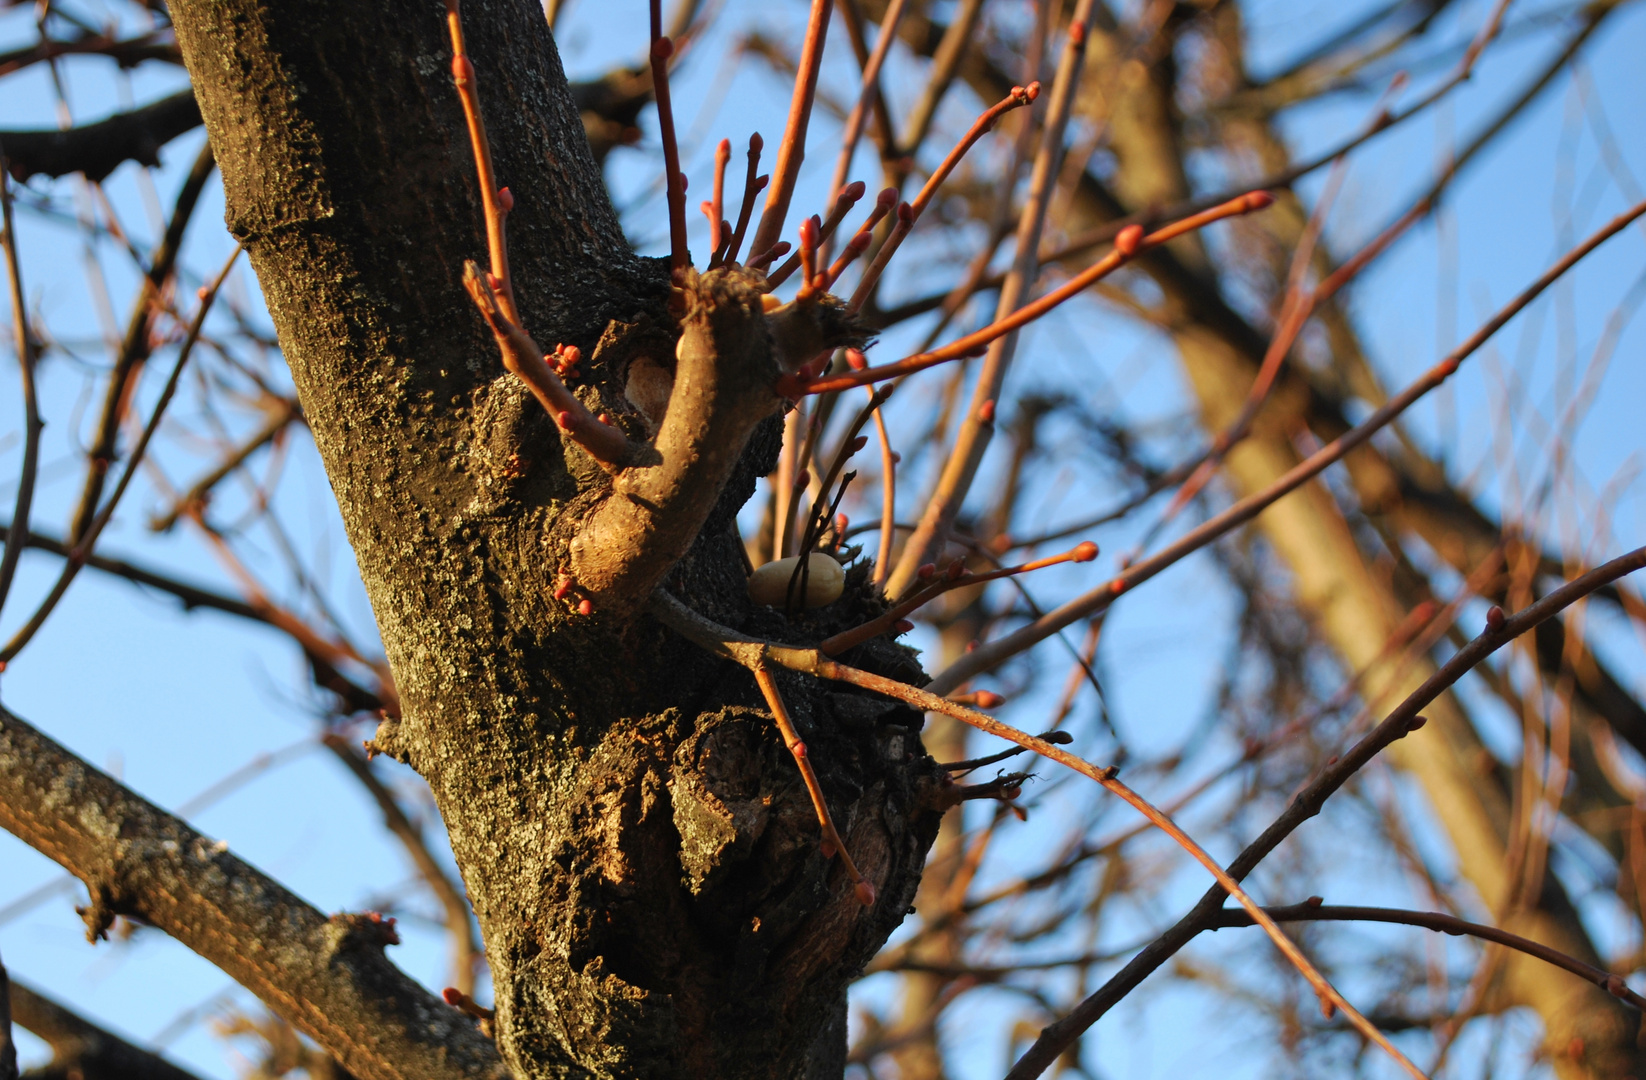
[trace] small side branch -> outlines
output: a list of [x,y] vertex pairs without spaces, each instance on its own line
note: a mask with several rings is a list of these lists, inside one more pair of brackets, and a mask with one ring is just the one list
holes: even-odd
[[824,851],[826,855],[838,854],[860,902],[865,906],[872,906],[876,895],[873,885],[864,879],[851,858],[828,809],[823,791],[810,762],[808,750],[795,728],[768,667],[762,664],[750,669],[772,712],[774,721],[802,776],[817,815],[824,839]]
[[548,363],[541,348],[519,324],[506,313],[504,294],[495,287],[495,275],[484,275],[473,261],[465,261],[464,285],[495,336],[505,368],[522,380],[564,433],[608,469],[618,468],[634,459],[637,449],[620,429],[596,417],[569,389]]

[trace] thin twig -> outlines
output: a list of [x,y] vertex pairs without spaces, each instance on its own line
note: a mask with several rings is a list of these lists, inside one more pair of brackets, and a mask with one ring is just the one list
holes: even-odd
[[11,661],[40,629],[57,605],[92,551],[100,534],[111,518],[140,464],[178,385],[183,370],[192,352],[213,302],[242,250],[237,246],[215,278],[201,292],[199,309],[179,350],[179,354],[152,414],[130,456],[125,469],[108,500],[75,544],[56,582],[33,614],[0,652],[0,667]]
[[[936,486],[887,583],[885,592],[896,598],[910,587],[917,567],[937,554],[969,490],[993,434],[996,405],[1015,352],[1016,333],[1008,333],[993,340],[976,379],[970,407],[966,410]],[[1015,260],[998,297],[996,321],[1006,318],[1028,297],[1038,271],[1038,250],[1054,187],[1062,166],[1066,130],[1083,69],[1088,31],[1094,0],[1080,0],[1067,27],[1065,44],[1053,82],[1041,139],[1032,170],[1029,191],[1019,214]]]
[[764,210],[750,247],[751,253],[766,253],[776,246],[782,232],[803,157],[810,116],[814,102],[827,31],[833,5],[832,0],[813,0],[798,66],[789,115],[780,143]]
[[[1323,905],[1317,902],[1266,908],[1266,912],[1278,922],[1326,921],[1373,922],[1419,927],[1452,935],[1466,935],[1499,944],[1545,961],[1580,977],[1639,1010],[1646,1011],[1646,999],[1629,988],[1623,978],[1535,941],[1494,927],[1469,922],[1448,914],[1376,907]],[[1221,910],[1210,930],[1252,925],[1250,918],[1244,911]]]
[[1264,489],[1249,496],[1189,532],[1159,553],[1135,564],[1106,583],[1005,636],[982,645],[939,674],[932,684],[935,692],[944,693],[1076,621],[1106,609],[1118,596],[1257,516],[1261,511],[1313,478],[1400,416],[1407,408],[1447,380],[1462,363],[1522,309],[1568,271],[1575,264],[1646,211],[1646,200],[1622,213],[1568,253],[1478,329],[1467,341],[1361,423],[1316,452]]
[[[676,272],[690,264],[687,246],[685,198],[686,190],[685,176],[681,171],[668,79],[668,62],[673,53],[673,43],[662,31],[661,0],[649,0],[651,43],[649,52],[654,96],[658,114],[665,168],[665,185],[671,243],[671,265]],[[718,216],[712,226],[718,230]]]
[[797,388],[800,393],[823,393],[898,377],[957,359],[975,355],[992,341],[1026,325],[1110,274],[1141,252],[1166,243],[1172,239],[1226,218],[1256,211],[1270,206],[1274,198],[1266,192],[1254,191],[1197,215],[1172,224],[1144,237],[1136,226],[1122,232],[1116,238],[1116,247],[1110,254],[1056,290],[1000,319],[939,349],[916,354],[893,363],[806,382]]
[[[1289,835],[1320,810],[1326,800],[1381,751],[1422,724],[1421,711],[1494,652],[1596,590],[1646,566],[1646,546],[1619,557],[1562,586],[1515,615],[1489,622],[1486,630],[1460,650],[1372,730],[1300,791],[1281,815],[1227,867],[1229,874],[1242,880]],[[1218,918],[1226,896],[1220,885],[1209,891],[1194,908],[1065,1017],[1048,1026],[1008,1074],[1005,1080],[1032,1080],[1050,1066],[1088,1028],[1162,964]]]
[[8,164],[0,145],[0,225],[3,229],[3,245],[8,274],[14,323],[15,347],[19,365],[24,413],[24,450],[11,524],[6,534],[4,553],[0,557],[0,612],[4,608],[29,528],[33,494],[38,473],[40,438],[43,425],[40,415],[35,376],[36,349],[30,329],[16,241]]
[[1038,96],[1040,88],[1039,82],[1032,82],[1026,87],[1013,87],[1007,96],[981,114],[968,131],[933,172],[914,200],[898,207],[898,221],[892,232],[864,273],[847,306],[852,313],[860,310],[871,294],[880,276],[910,230],[946,180],[975,143],[994,128],[1000,117],[1011,110],[1031,104]]
[[875,899],[875,887],[864,879],[852,860],[828,810],[823,791],[810,762],[807,748],[794,726],[775,682],[768,668],[763,664],[750,668],[768,704],[779,731],[801,774],[819,820],[827,848],[839,856],[860,902],[865,906],[871,906]]

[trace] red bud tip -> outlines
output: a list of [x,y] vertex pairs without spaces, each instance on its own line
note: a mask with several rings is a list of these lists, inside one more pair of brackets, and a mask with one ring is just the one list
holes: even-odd
[[832,859],[836,853],[836,846],[830,841],[825,839],[820,842],[819,849],[822,855],[827,859]]
[[966,574],[966,569],[963,558],[955,558],[948,566],[945,571],[946,578],[951,581],[957,580]]
[[1505,615],[1501,607],[1494,605],[1488,609],[1486,616],[1486,626],[1489,631],[1495,632],[1501,630],[1505,623]]
[[836,531],[842,534],[846,533],[849,523],[849,519],[847,515],[843,514],[836,515],[835,523]]
[[711,201],[706,200],[701,202],[699,208],[701,213],[707,216],[711,215],[713,210],[713,205]]
[[1070,23],[1068,35],[1070,43],[1078,47],[1084,45],[1087,34],[1087,28],[1085,23],[1081,21],[1074,21]]
[[868,362],[864,354],[860,349],[850,348],[846,350],[845,356],[848,366],[855,370],[865,370],[868,366]]
[[1275,200],[1274,195],[1267,191],[1255,191],[1247,194],[1244,198],[1245,209],[1249,211],[1261,210],[1273,204]]
[[651,45],[651,59],[656,60],[667,60],[672,56],[673,50],[672,41],[667,36],[656,39]]
[[602,424],[608,425],[611,423],[610,418],[608,413],[603,412],[597,415],[598,422]]
[[901,456],[899,452],[893,451],[891,455],[891,460],[894,465],[901,463]]
[[803,741],[796,741],[791,748],[791,755],[798,759],[803,759],[807,757],[808,753],[806,745]]
[[789,253],[793,246],[788,241],[780,241],[771,249],[773,253],[773,260],[780,258]]
[[751,134],[748,146],[750,151],[757,154],[762,150],[764,145],[762,136],[757,132]]
[[1038,81],[1032,81],[1025,89],[1025,93],[1029,101],[1031,102],[1036,101],[1041,91],[1041,83]]
[[976,702],[979,708],[996,708],[1004,703],[1004,697],[996,693],[988,691],[979,691],[975,694]]
[[996,402],[992,399],[986,401],[978,408],[978,418],[980,422],[986,424],[993,423],[995,416]]
[[862,450],[867,444],[868,440],[867,436],[858,436],[851,442],[848,456],[853,455]]
[[572,579],[567,575],[561,575],[552,594],[555,599],[564,599],[570,592],[572,583]]
[[1118,233],[1114,242],[1116,250],[1126,257],[1131,257],[1138,251],[1145,232],[1141,225],[1133,224],[1127,226]]
[[1002,791],[1001,796],[1003,799],[1008,801],[1018,799],[1021,795],[1021,786],[1013,786]]
[[573,414],[569,411],[563,410],[556,414],[555,419],[558,425],[562,430],[569,431],[571,430],[575,421]]
[[915,212],[911,204],[904,202],[898,205],[897,214],[900,223],[912,226],[915,219]]
[[877,197],[877,207],[884,212],[889,212],[898,200],[899,192],[897,188],[887,187],[880,192]]
[[868,232],[859,232],[852,237],[847,246],[849,251],[854,255],[861,255],[872,242],[872,234]]
[[1413,718],[1408,727],[1408,732],[1414,732],[1425,726],[1427,722],[1427,717],[1419,715]]
[[1330,1020],[1334,1017],[1336,1010],[1335,1005],[1328,999],[1323,997],[1321,1000],[1321,1011],[1324,1019]]
[[466,82],[473,79],[474,69],[467,57],[462,55],[453,56],[451,67],[452,73],[455,80],[460,83]]
[[762,174],[756,178],[753,191],[757,194],[765,189],[769,183],[770,178],[769,174]]
[[196,291],[197,299],[202,302],[206,300],[210,294],[210,289],[205,286],[201,286]]
[[592,615],[593,611],[592,601],[585,599],[578,604],[578,614],[586,616]]
[[677,174],[676,179],[678,183],[678,189],[683,195],[686,191],[689,183],[688,178],[684,173]]
[[460,1006],[463,1001],[465,996],[461,991],[454,987],[445,987],[442,992],[442,997],[447,1004],[456,1007]]
[[497,194],[497,201],[503,212],[507,213],[512,211],[514,207],[514,199],[510,190],[506,185],[498,189]]
[[859,881],[854,888],[857,899],[866,908],[874,905],[876,898],[876,891],[873,885],[867,881]]
[[914,624],[910,621],[906,619],[900,619],[894,624],[894,628],[898,634],[908,633],[914,628]]
[[1308,897],[1305,901],[1305,905],[1312,908],[1319,908],[1323,903],[1323,897],[1316,895]]
[[1098,545],[1090,541],[1086,541],[1077,546],[1073,553],[1073,562],[1089,562],[1095,559],[1099,552]]
[[581,353],[579,348],[574,345],[563,345],[559,350],[565,359],[565,363],[569,365],[574,365],[580,362],[581,358]]
[[819,242],[820,223],[815,215],[802,221],[798,230],[800,242],[803,250],[815,249]]
[[966,644],[964,652],[970,653],[976,650],[980,643],[977,639],[973,639]]
[[802,490],[809,485],[809,469],[802,468],[796,478],[795,484],[796,490]]
[[922,580],[926,580],[932,577],[935,573],[937,568],[934,563],[927,563],[921,565],[917,570],[917,577]]
[[854,203],[861,199],[866,192],[866,183],[862,181],[856,181],[846,187],[842,192],[840,198],[845,200],[849,203]]

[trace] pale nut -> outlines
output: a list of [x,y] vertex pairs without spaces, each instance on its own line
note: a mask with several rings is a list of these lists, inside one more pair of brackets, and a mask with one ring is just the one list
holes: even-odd
[[[839,598],[844,588],[845,575],[842,567],[831,555],[814,551],[809,556],[804,581],[804,598],[800,598],[801,584],[796,582],[796,596],[805,608],[821,607]],[[787,604],[789,586],[799,563],[799,556],[793,556],[768,563],[756,569],[748,580],[748,595],[755,603],[781,607]]]

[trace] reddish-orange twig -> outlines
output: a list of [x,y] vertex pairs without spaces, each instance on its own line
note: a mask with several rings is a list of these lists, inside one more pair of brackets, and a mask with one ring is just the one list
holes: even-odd
[[979,574],[967,571],[962,560],[956,560],[945,574],[938,576],[930,564],[924,568],[923,577],[931,579],[929,584],[902,600],[874,619],[828,638],[818,646],[819,651],[828,656],[837,655],[856,645],[892,630],[916,610],[945,593],[957,588],[972,586],[1068,562],[1089,562],[1097,556],[1098,546],[1088,540],[1065,552],[1019,565]]
[[505,218],[513,203],[512,196],[497,187],[488,138],[481,113],[474,69],[466,53],[458,0],[446,0],[448,27],[453,49],[452,73],[464,111],[475,159],[483,206],[491,273],[496,278],[500,306],[508,319],[518,323],[519,317],[515,305],[506,247]]
[[803,393],[823,393],[898,377],[977,353],[994,340],[1033,321],[1114,271],[1140,252],[1162,245],[1179,236],[1222,219],[1259,210],[1271,204],[1274,198],[1266,192],[1253,192],[1142,237],[1141,228],[1133,226],[1121,232],[1111,253],[1058,289],[1017,310],[1010,315],[938,349],[908,357],[890,364],[815,380],[801,388]]
[[750,248],[752,252],[763,252],[775,246],[782,231],[803,157],[809,120],[815,97],[819,73],[833,4],[832,0],[813,0],[806,33],[799,60],[790,111],[779,148],[765,207]]
[[[848,212],[864,195],[867,187],[861,180],[845,187],[836,197],[829,216],[821,222],[817,247],[819,251],[826,251],[828,242]],[[773,289],[782,284],[801,263],[800,255],[792,257],[770,276],[768,283]],[[812,282],[809,277],[801,283],[803,292]]]
[[[618,428],[595,417],[569,389],[545,360],[541,349],[525,330],[505,316],[493,284],[471,260],[465,263],[464,285],[494,334],[506,368],[522,380],[561,429],[608,469],[619,468],[629,460],[633,449],[626,435]],[[577,361],[573,346],[556,349],[566,367],[574,367]]]
[[933,172],[913,202],[900,206],[898,224],[867,269],[848,303],[848,309],[854,312],[861,309],[890,260],[925,208],[971,147],[992,129],[1002,115],[1014,109],[1031,104],[1039,96],[1040,84],[1032,81],[1027,87],[1013,87],[1006,97],[985,111]]
[[716,147],[714,180],[711,200],[703,202],[701,208],[710,223],[710,246],[711,256],[717,259],[723,245],[729,238],[729,229],[725,229],[724,210],[724,187],[725,173],[730,156],[730,141],[723,138]]
[[819,820],[826,846],[839,856],[861,904],[871,906],[875,900],[875,887],[863,877],[852,860],[838,832],[826,804],[823,791],[810,762],[807,749],[792,722],[774,679],[766,666],[760,664],[751,670],[766,700],[785,743],[800,771]]
[[[842,140],[842,146],[830,188],[831,197],[845,186],[852,160],[871,106],[878,93],[878,76],[890,46],[896,37],[906,0],[892,0],[880,22],[880,31],[873,50],[864,65],[859,99],[848,117]],[[829,250],[825,241],[824,251]]]
[[740,250],[750,220],[755,198],[768,182],[770,177],[757,175],[759,159],[764,142],[758,133],[753,133],[750,138],[747,154],[748,159],[746,180],[738,220],[727,249],[721,261],[729,263],[734,262]]
[[1411,405],[1447,380],[1467,358],[1514,316],[1590,252],[1646,212],[1646,200],[1613,219],[1572,250],[1500,310],[1456,350],[1374,412],[1367,419],[1288,471],[1272,484],[1213,517],[1155,555],[1133,565],[1107,583],[1067,603],[1006,636],[978,647],[938,676],[932,685],[939,694],[994,666],[1073,623],[1108,607],[1115,598],[1237,527],[1255,518],[1262,510],[1316,476],[1393,421]]

